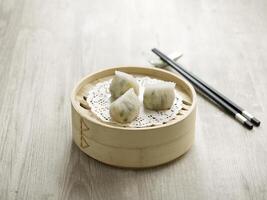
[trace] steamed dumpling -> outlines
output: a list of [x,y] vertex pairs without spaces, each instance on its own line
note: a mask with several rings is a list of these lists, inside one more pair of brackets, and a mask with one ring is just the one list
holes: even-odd
[[125,92],[131,88],[133,88],[137,96],[139,93],[139,87],[137,82],[133,76],[123,72],[117,71],[115,71],[115,75],[113,78],[109,89],[112,96],[112,97],[116,99],[117,98],[124,94]]
[[140,103],[138,98],[133,89],[130,89],[125,93],[113,102],[111,103],[110,108],[110,114],[113,120],[122,123],[128,123],[132,121],[138,116],[140,108]]
[[163,110],[170,109],[173,104],[175,96],[175,90],[174,92],[175,84],[176,83],[168,82],[161,82],[163,83],[151,84],[145,86],[145,90],[143,96],[143,101],[145,108],[153,110]]

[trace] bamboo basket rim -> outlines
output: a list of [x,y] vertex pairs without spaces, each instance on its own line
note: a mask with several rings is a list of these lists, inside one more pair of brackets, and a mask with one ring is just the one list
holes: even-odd
[[[110,128],[118,130],[127,130],[131,131],[144,130],[149,130],[162,128],[174,125],[175,124],[184,120],[189,115],[190,115],[196,106],[196,94],[195,90],[191,84],[186,80],[184,78],[180,77],[172,72],[157,68],[146,67],[136,66],[119,66],[115,67],[108,67],[89,74],[82,78],[81,80],[77,82],[72,91],[71,96],[71,103],[75,110],[84,118],[92,122],[93,123]],[[140,127],[142,128],[126,127],[115,126],[102,122],[99,120],[94,118],[84,112],[81,112],[82,107],[78,104],[76,99],[75,98],[78,90],[83,82],[90,77],[96,74],[102,73],[102,72],[110,70],[119,70],[121,69],[134,69],[138,70],[142,69],[145,70],[151,70],[155,72],[164,73],[173,76],[183,82],[183,84],[188,86],[192,95],[192,103],[187,113],[177,120],[177,119],[172,120],[166,124],[159,125],[150,127]]]

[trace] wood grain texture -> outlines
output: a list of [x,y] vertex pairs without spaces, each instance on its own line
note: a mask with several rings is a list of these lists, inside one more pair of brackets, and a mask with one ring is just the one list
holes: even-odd
[[[267,76],[267,0],[255,0],[214,1],[210,0],[196,1],[190,0],[148,1],[134,0],[130,1],[56,0],[0,0],[0,170],[0,199],[120,199],[267,199],[267,139],[266,134]],[[72,144],[71,131],[70,94],[74,85],[79,79],[87,74],[108,66],[135,65],[147,65],[146,55],[152,47],[157,47],[164,52],[181,51],[185,54],[180,62],[203,79],[253,113],[263,122],[260,128],[248,131],[199,95],[196,134],[196,140],[191,150],[180,159],[167,165],[147,170],[123,170],[104,165],[88,157]]]

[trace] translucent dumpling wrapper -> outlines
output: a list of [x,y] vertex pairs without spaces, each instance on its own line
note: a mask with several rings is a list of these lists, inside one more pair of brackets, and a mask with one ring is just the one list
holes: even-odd
[[138,116],[134,120],[129,123],[120,123],[112,119],[110,113],[110,105],[114,99],[111,96],[109,89],[111,81],[113,77],[106,79],[107,78],[97,80],[95,83],[93,83],[88,92],[87,99],[88,106],[90,107],[90,110],[94,116],[102,122],[114,125],[115,126],[127,127],[136,128],[149,127],[161,125],[170,121],[176,118],[181,109],[182,109],[183,105],[182,101],[183,99],[179,92],[178,88],[175,88],[175,97],[174,102],[171,108],[167,110],[152,110],[146,109],[143,105],[143,94],[146,84],[159,84],[164,81],[157,79],[145,76],[136,75],[135,78],[139,85],[139,95],[138,97],[141,105],[140,110]]
[[117,122],[124,123],[128,123],[132,121],[138,116],[140,108],[140,102],[138,98],[133,89],[129,89],[129,90],[113,102],[111,103],[110,108],[110,115],[113,120]]
[[169,82],[164,82],[162,81],[161,83],[151,84],[147,84],[145,87],[145,88],[143,96],[143,101],[145,108],[152,110],[166,110],[171,108],[173,104],[175,97],[175,83]]
[[139,93],[139,86],[137,82],[133,76],[129,74],[123,72],[117,71],[115,71],[115,75],[112,80],[109,89],[112,96],[112,97],[116,99],[122,95],[131,88],[133,88],[137,96]]

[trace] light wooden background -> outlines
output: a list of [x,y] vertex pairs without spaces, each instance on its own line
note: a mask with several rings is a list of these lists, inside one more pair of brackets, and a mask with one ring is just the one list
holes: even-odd
[[[1,200],[12,199],[109,199],[113,200],[138,199],[267,199],[267,137],[266,132],[267,78],[267,0],[244,0],[222,1],[204,0],[200,1],[188,0],[147,0],[113,1],[93,0],[0,0],[0,196]],[[199,95],[198,102],[197,126],[195,143],[190,151],[180,159],[164,166],[146,170],[126,170],[109,167],[90,158],[84,154],[72,143],[70,113],[70,93],[75,83],[86,74],[109,66],[124,65],[148,65],[146,57],[152,47],[157,47],[164,52],[181,51],[185,54],[180,62],[192,71],[260,118],[263,122],[260,128],[248,131]]]

